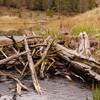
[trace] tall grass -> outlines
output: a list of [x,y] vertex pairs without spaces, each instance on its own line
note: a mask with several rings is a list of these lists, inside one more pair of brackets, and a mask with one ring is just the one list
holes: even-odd
[[92,96],[93,100],[100,100],[100,86],[96,85],[96,88],[93,84],[92,89]]
[[85,31],[86,32],[90,35],[92,35],[100,33],[100,27],[96,26],[91,24],[91,25],[82,24],[80,25],[74,25],[76,26],[72,27],[71,32],[72,34],[77,35],[81,32]]
[[49,36],[49,35],[56,39],[62,39],[63,37],[64,36],[60,33],[59,28],[51,27],[50,27],[46,29],[46,31],[39,33],[45,36]]

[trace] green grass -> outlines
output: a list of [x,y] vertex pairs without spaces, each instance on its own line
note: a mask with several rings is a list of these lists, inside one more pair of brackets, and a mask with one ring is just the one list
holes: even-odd
[[[100,27],[98,27],[94,25],[89,25],[81,24],[83,25],[78,25],[74,26],[71,30],[71,33],[74,35],[79,35],[79,33],[84,31],[88,33],[88,35],[92,36],[96,34],[100,33]],[[99,38],[98,37],[98,39],[99,39]]]
[[96,89],[93,84],[92,89],[92,94],[93,100],[100,100],[100,86],[96,85]]
[[58,39],[62,39],[63,37],[63,35],[61,35],[58,28],[55,28],[51,27],[50,29],[50,27],[46,29],[47,30],[41,33],[39,33],[45,36],[49,36],[49,35],[53,37],[54,38]]

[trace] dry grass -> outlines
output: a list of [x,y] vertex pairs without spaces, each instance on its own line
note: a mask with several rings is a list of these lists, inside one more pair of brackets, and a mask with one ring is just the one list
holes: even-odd
[[[62,16],[61,21],[62,21],[63,27],[64,27],[69,31],[71,31],[69,32],[75,35],[78,35],[81,31],[85,31],[89,33],[89,35],[99,34],[100,32],[100,7],[96,8],[93,10],[85,12],[87,13],[77,15],[73,17],[68,17]],[[58,19],[54,20],[50,22],[52,23],[48,24],[54,27],[56,27],[60,26],[60,20]]]
[[[96,8],[93,10],[87,12],[83,14],[75,15],[77,16],[71,17],[61,16],[61,20],[57,15],[55,15],[52,17],[46,16],[46,13],[42,12],[37,12],[26,10],[25,10],[22,12],[21,13],[23,17],[21,18],[18,17],[18,15],[20,11],[18,9],[14,9],[10,8],[10,10],[4,7],[2,8],[1,8],[0,12],[5,12],[5,14],[9,13],[10,14],[14,14],[16,15],[11,17],[7,16],[0,17],[0,30],[7,28],[5,29],[9,30],[11,28],[16,29],[22,27],[30,26],[30,27],[32,26],[33,28],[33,23],[37,22],[42,18],[46,19],[48,23],[46,25],[47,28],[58,30],[60,26],[61,22],[62,24],[62,26],[69,32],[75,35],[77,35],[81,32],[79,31],[85,31],[89,33],[89,35],[92,35],[100,33],[100,7]],[[30,17],[30,14],[32,14],[32,17]],[[11,26],[9,29],[9,25]],[[37,26],[38,28],[38,23]]]

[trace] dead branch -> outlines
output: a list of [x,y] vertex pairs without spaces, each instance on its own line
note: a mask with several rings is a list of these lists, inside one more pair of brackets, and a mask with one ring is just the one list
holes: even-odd
[[27,57],[30,69],[32,75],[32,79],[35,90],[36,88],[37,93],[41,93],[40,85],[39,84],[37,76],[35,70],[34,63],[33,62],[31,53],[26,39],[26,36],[24,34],[24,38],[25,48],[28,53],[27,52]]
[[46,57],[49,50],[53,42],[53,40],[50,42],[49,43],[47,47],[44,52],[43,51],[42,57],[34,66],[35,68],[39,66],[43,61]]
[[0,75],[5,76],[7,76],[13,79],[24,89],[28,91],[30,90],[26,87],[26,86],[22,84],[20,80],[15,77],[11,74],[3,73],[5,72],[0,71]]
[[18,54],[15,54],[2,60],[0,60],[0,65],[5,64],[11,60],[18,58],[21,56],[26,54],[28,52],[26,51],[22,52]]

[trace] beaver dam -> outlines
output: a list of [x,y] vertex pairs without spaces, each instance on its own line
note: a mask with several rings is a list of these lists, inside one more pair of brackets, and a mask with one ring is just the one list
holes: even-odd
[[[60,82],[60,83],[64,83],[65,86],[65,81],[62,80],[61,77],[66,78],[70,81],[72,81],[73,77],[81,80],[85,82],[89,82],[90,83],[95,82],[99,83],[100,81],[100,61],[92,56],[92,54],[90,50],[89,42],[87,34],[84,32],[80,34],[80,40],[79,47],[75,50],[65,47],[64,43],[62,40],[58,40],[50,36],[46,37],[34,35],[26,35],[26,33],[22,36],[1,36],[0,39],[0,77],[1,77],[0,81],[1,85],[3,81],[8,81],[12,82],[13,94],[12,100],[16,100],[17,96],[19,96],[24,93],[27,93],[23,91],[28,91],[27,94],[33,89],[39,96],[39,98],[35,98],[34,99],[38,100],[40,98],[44,100],[48,100],[48,98],[44,97],[45,96],[42,97],[43,92],[42,89],[44,86],[46,89],[47,85],[52,94],[55,91],[53,90],[58,91],[57,88],[60,88],[62,92],[64,88],[64,92],[66,95],[66,91],[68,92],[69,90],[65,90],[69,88],[59,87],[55,86]],[[53,77],[56,76],[61,76],[56,79],[52,79],[56,81],[57,82],[51,82],[44,80],[45,81],[45,86],[42,84],[44,83],[39,80],[42,79],[48,79]],[[52,95],[54,98],[49,99],[51,100],[66,100],[65,98],[61,99],[63,98],[57,99],[60,97],[55,97]],[[80,97],[76,99],[72,98],[74,99],[69,98],[68,100],[84,100],[85,99],[80,99]],[[3,94],[0,91],[1,95],[1,99]],[[24,98],[20,99],[18,100],[23,100]],[[34,95],[36,96],[36,94],[32,94]],[[31,97],[30,100],[32,99]]]

